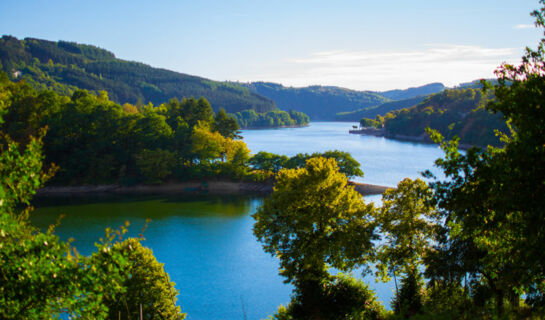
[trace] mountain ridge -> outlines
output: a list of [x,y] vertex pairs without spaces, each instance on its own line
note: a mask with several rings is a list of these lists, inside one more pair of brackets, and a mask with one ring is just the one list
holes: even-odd
[[51,41],[27,37],[21,40],[11,36],[4,35],[0,40],[0,68],[6,71],[12,80],[24,79],[38,89],[51,89],[63,94],[69,94],[78,88],[85,89],[96,92],[102,90],[107,91],[111,99],[119,103],[146,103],[161,104],[173,98],[194,97],[205,97],[216,111],[224,107],[229,113],[252,109],[259,113],[277,110],[276,104],[272,100],[255,93],[244,87],[227,82],[221,82],[160,68],[156,68],[140,62],[128,61],[116,58],[115,54],[107,50],[91,45],[65,41]]

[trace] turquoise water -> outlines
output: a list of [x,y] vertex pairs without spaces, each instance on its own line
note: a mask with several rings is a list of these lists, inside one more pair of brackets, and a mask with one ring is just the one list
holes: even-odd
[[[146,218],[152,218],[145,233],[145,245],[151,248],[159,261],[163,263],[180,293],[178,302],[190,320],[221,319],[244,319],[244,311],[248,319],[262,319],[274,312],[279,305],[288,303],[292,288],[284,283],[277,270],[278,266],[276,259],[264,253],[252,233],[253,220],[251,216],[261,202],[261,198],[245,197],[221,197],[217,196],[164,197],[74,198],[36,203],[37,210],[33,213],[33,221],[42,228],[54,222],[60,214],[66,214],[56,232],[64,239],[75,238],[74,244],[83,255],[93,251],[93,245],[104,233],[104,229],[109,226],[117,228],[127,220],[131,222],[130,234],[136,236],[145,224]],[[291,155],[301,152],[311,152],[337,149],[350,152],[362,165],[365,175],[363,182],[392,186],[405,177],[419,177],[419,172],[431,167],[435,158],[442,155],[436,146],[388,140],[381,138],[347,134],[351,123],[317,122],[308,127],[265,130],[245,130],[242,134],[252,152],[266,151]],[[387,307],[392,296],[392,285],[376,283],[372,278],[365,278]],[[366,197],[367,201],[377,201],[380,197]]]

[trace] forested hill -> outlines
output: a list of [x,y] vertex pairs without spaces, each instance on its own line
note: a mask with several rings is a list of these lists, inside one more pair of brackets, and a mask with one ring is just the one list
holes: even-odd
[[494,129],[507,133],[508,129],[501,114],[493,114],[484,107],[493,97],[491,93],[483,93],[481,89],[465,88],[458,88],[443,91],[429,96],[416,106],[390,112],[383,116],[377,116],[374,121],[364,118],[361,122],[364,126],[373,125],[384,128],[385,136],[394,138],[400,137],[418,137],[424,139],[428,136],[424,130],[428,127],[437,130],[448,139],[459,136],[461,144],[482,146],[491,145],[497,146],[501,144],[499,139],[495,134]]
[[[308,114],[311,120],[340,120],[337,114],[372,109],[392,101],[411,99],[420,96],[425,96],[442,91],[445,87],[440,83],[433,83],[419,87],[402,90],[393,90],[381,92],[349,90],[349,89],[331,86],[313,86],[297,88],[291,87],[285,87],[280,84],[264,82],[254,82],[242,84],[256,93],[271,99],[282,109],[291,109]],[[385,106],[387,112],[393,110],[396,104]],[[407,107],[407,105],[402,103],[400,108]],[[372,111],[369,113],[364,113],[368,116],[376,111]],[[349,119],[357,122],[359,119]],[[381,112],[378,108],[377,112]]]
[[216,111],[224,107],[228,113],[252,109],[259,113],[271,111],[277,109],[273,101],[253,92],[247,88],[233,83],[219,82],[153,67],[140,63],[117,59],[113,53],[94,46],[62,41],[57,42],[28,38],[22,40],[9,36],[3,36],[0,40],[0,66],[13,80],[24,79],[37,89],[51,89],[62,94],[70,94],[78,88],[94,91],[105,90],[111,99],[118,103],[130,103],[134,104],[138,102],[158,104],[166,102],[172,98],[195,97],[204,97],[209,101]]
[[338,87],[324,86],[313,86],[300,88],[286,87],[280,84],[263,82],[254,82],[250,83],[242,84],[256,93],[271,99],[282,109],[287,110],[292,109],[298,111],[303,112],[309,116],[311,120],[334,120],[336,113],[353,111],[357,109],[378,105],[390,100],[377,93],[368,91],[356,91]]
[[360,121],[361,118],[374,118],[379,115],[383,115],[389,112],[397,110],[411,107],[416,105],[423,101],[427,96],[418,96],[411,98],[402,100],[392,101],[387,102],[380,105],[366,108],[359,109],[351,112],[341,112],[336,115],[336,120],[343,121]]
[[402,100],[414,98],[420,96],[425,96],[443,91],[446,87],[441,83],[433,83],[425,85],[418,87],[414,87],[402,90],[399,89],[380,92],[378,93],[387,98],[393,100]]

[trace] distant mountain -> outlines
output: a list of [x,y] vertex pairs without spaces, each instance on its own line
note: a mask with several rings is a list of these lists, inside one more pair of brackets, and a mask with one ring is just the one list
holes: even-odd
[[[280,84],[264,82],[240,83],[256,93],[272,99],[280,109],[287,110],[291,109],[308,114],[311,120],[335,120],[358,121],[362,118],[354,115],[348,115],[348,113],[363,114],[368,117],[411,106],[420,102],[422,98],[428,95],[439,92],[445,89],[444,85],[440,83],[433,83],[418,87],[401,90],[391,90],[382,92],[360,91],[332,86],[313,86],[297,88],[284,86]],[[408,105],[410,101],[388,104],[394,100],[408,100],[418,97],[412,105]],[[376,109],[373,111],[363,112],[367,109]]]
[[69,94],[77,88],[94,91],[105,90],[111,99],[119,103],[151,102],[155,104],[166,102],[172,98],[195,97],[205,97],[216,111],[222,107],[233,113],[249,109],[261,113],[278,109],[274,102],[240,85],[232,83],[214,81],[203,78],[152,67],[141,63],[117,59],[113,53],[94,46],[62,41],[55,42],[30,38],[22,40],[9,36],[3,36],[0,40],[0,68],[8,73],[12,80],[24,79],[38,89],[51,89],[64,94]]
[[446,87],[441,83],[433,83],[425,85],[418,87],[414,87],[403,90],[399,90],[399,89],[380,92],[377,93],[389,99],[394,100],[403,100],[412,98],[420,96],[425,96],[443,91]]
[[350,121],[359,122],[363,118],[367,118],[374,119],[378,115],[384,115],[388,112],[411,107],[416,105],[423,101],[427,96],[419,96],[403,100],[386,102],[380,105],[356,110],[351,112],[344,112],[336,114],[336,120],[341,121]]
[[313,120],[334,120],[337,113],[353,111],[359,109],[378,105],[391,100],[378,93],[367,91],[356,91],[338,87],[326,86],[314,86],[298,88],[290,87],[285,87],[280,84],[264,82],[240,83],[254,92],[273,100],[280,109],[287,110],[294,110],[306,113]]

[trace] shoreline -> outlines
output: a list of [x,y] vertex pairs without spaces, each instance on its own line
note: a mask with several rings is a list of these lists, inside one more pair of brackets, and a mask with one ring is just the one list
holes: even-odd
[[301,125],[280,126],[264,127],[250,127],[240,128],[240,130],[264,130],[273,129],[292,128],[302,128],[310,126],[310,121],[309,123]]
[[[48,198],[74,196],[97,195],[173,195],[179,194],[181,195],[194,194],[227,195],[249,195],[256,194],[267,195],[273,192],[273,182],[263,182],[261,183],[253,182],[213,181],[190,181],[192,182],[175,183],[171,183],[156,185],[142,185],[126,186],[113,184],[109,185],[62,186],[47,186],[37,190],[35,197],[40,198]],[[381,194],[390,187],[349,181],[349,184],[354,186],[355,190],[364,196],[369,195]]]

